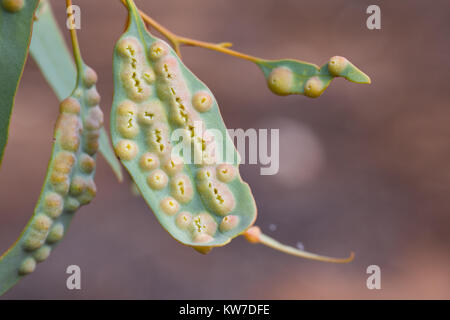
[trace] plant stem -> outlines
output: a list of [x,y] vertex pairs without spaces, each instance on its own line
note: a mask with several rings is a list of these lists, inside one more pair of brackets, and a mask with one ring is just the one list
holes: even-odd
[[292,255],[312,260],[335,263],[346,263],[351,262],[354,258],[354,254],[355,253],[351,252],[349,258],[336,258],[319,255],[295,248],[291,246],[285,245],[270,237],[262,233],[260,227],[254,226],[244,231],[243,235],[249,242],[254,243],[259,243],[281,252]]
[[279,242],[264,234],[261,234],[259,239],[261,244],[265,245],[279,251],[292,255],[312,260],[335,263],[346,263],[351,262],[354,258],[354,254],[355,253],[351,252],[349,258],[336,258],[324,256],[319,255],[301,250],[297,249],[293,247],[282,244]]
[[72,0],[66,0],[66,4],[68,17],[70,20],[71,25],[70,26],[70,33],[72,45],[73,53],[78,73],[78,74],[82,74],[83,70],[83,62],[80,50],[77,34],[75,26],[71,18],[73,14],[71,9],[69,13],[69,9],[72,5]]
[[[229,42],[219,43],[212,43],[193,39],[177,35],[160,24],[141,10],[139,10],[139,13],[143,19],[147,24],[151,26],[169,40],[177,54],[181,57],[180,46],[183,45],[201,47],[207,49],[216,51],[236,57],[242,59],[257,63],[261,61],[260,58],[249,55],[234,50],[228,49],[233,45]],[[126,0],[119,0],[126,6]]]

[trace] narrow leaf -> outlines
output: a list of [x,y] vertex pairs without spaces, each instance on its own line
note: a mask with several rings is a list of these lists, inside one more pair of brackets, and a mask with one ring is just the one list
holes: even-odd
[[262,60],[255,62],[262,70],[267,81],[267,83],[272,92],[279,95],[283,95],[300,94],[315,98],[321,95],[335,77],[342,77],[352,82],[359,83],[370,83],[370,78],[345,58],[336,55],[321,67],[313,64],[301,61],[288,59],[278,60]]
[[16,93],[23,71],[28,52],[31,35],[33,20],[33,15],[39,1],[37,0],[31,0],[25,2],[22,8],[14,8],[10,5],[0,4],[0,51],[1,55],[0,64],[0,166],[1,164],[8,137],[10,119],[14,103]]

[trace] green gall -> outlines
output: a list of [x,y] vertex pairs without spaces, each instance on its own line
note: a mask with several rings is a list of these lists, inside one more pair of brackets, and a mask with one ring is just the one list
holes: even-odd
[[292,88],[294,84],[294,74],[291,69],[284,67],[280,67],[273,69],[268,78],[267,81],[269,87],[272,92],[278,95],[284,96],[292,93]]
[[20,11],[24,6],[24,0],[3,0],[2,3],[3,8],[8,11],[12,13],[14,13]]
[[329,60],[328,65],[328,69],[330,73],[334,76],[341,76],[343,71],[346,69],[349,64],[348,60],[344,57],[338,56],[334,56]]

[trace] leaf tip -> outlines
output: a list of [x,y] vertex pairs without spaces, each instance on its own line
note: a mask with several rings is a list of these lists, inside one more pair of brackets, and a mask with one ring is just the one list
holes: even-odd
[[355,83],[366,84],[371,84],[371,78],[354,65],[350,61],[344,57],[339,56],[335,56],[329,59],[328,66],[328,70],[330,74],[336,77],[343,77],[347,80]]

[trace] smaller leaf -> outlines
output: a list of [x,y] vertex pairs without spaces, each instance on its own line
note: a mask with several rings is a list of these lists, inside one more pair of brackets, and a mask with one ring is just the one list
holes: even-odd
[[96,164],[96,156],[99,143],[100,129],[103,125],[103,114],[99,106],[100,97],[96,89],[96,72],[80,61],[77,85],[70,96],[62,101],[59,107],[60,112],[55,127],[52,151],[44,183],[33,214],[28,223],[16,242],[0,257],[0,296],[11,288],[21,279],[34,271],[37,264],[46,260],[51,252],[64,236],[76,211],[82,206],[91,202],[97,190],[94,180]]
[[28,54],[30,40],[33,22],[33,15],[38,4],[38,0],[33,0],[26,3],[19,3],[8,1],[4,1],[0,3],[0,50],[1,54],[0,65],[0,166],[2,161],[8,138],[10,120],[17,89],[22,76],[23,70]]
[[283,95],[299,94],[314,98],[321,95],[335,77],[342,77],[352,82],[359,83],[370,83],[370,78],[344,57],[335,56],[321,67],[314,64],[291,59],[275,60],[260,60],[255,63],[260,67],[263,72],[270,90],[277,95]]

